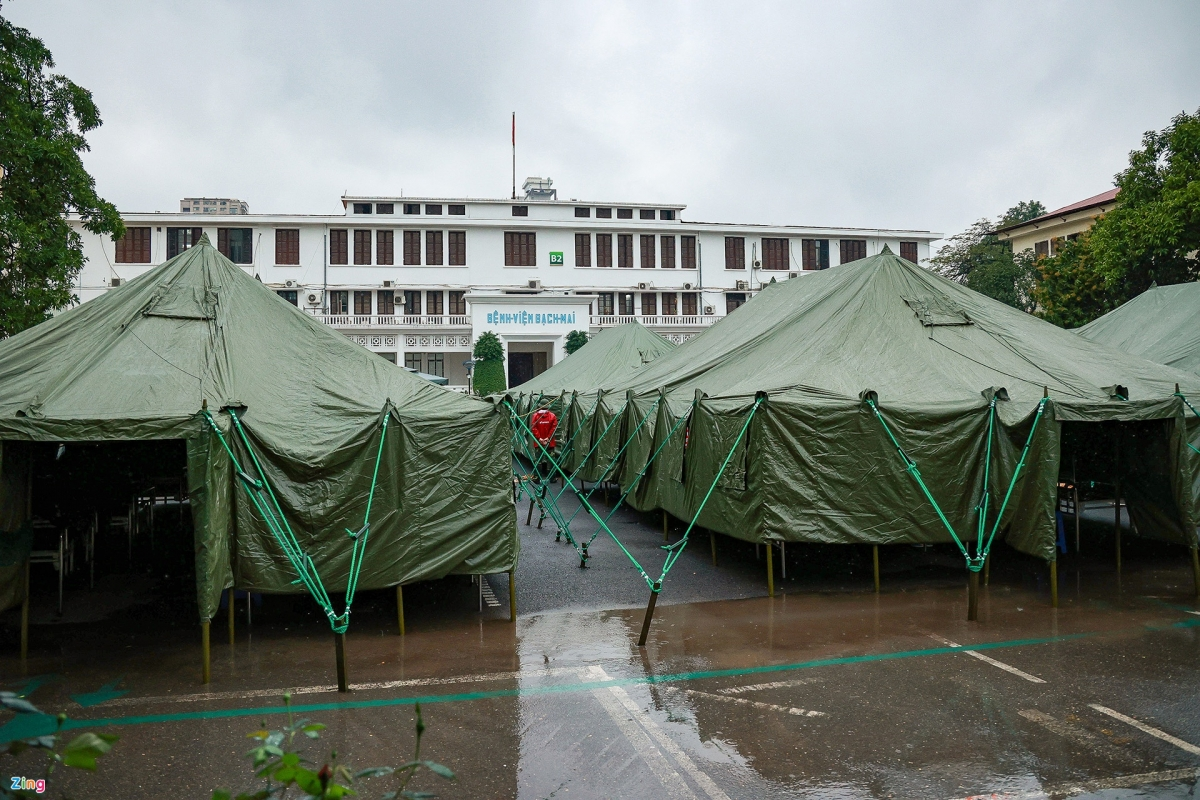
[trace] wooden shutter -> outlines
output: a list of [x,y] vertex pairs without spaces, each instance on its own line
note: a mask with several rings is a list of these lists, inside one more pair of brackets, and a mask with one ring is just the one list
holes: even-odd
[[643,292],[641,299],[642,315],[647,316],[657,316],[657,297],[656,293],[650,292]]
[[149,227],[127,227],[124,236],[115,242],[115,263],[146,264],[151,262],[151,240]]
[[405,300],[405,315],[421,315],[421,292],[418,290],[407,290],[404,292]]
[[764,270],[788,270],[790,266],[789,240],[785,238],[762,238],[764,254]]
[[612,268],[612,235],[605,233],[598,233],[596,236],[596,266],[602,268]]
[[675,257],[676,253],[675,246],[675,236],[671,235],[663,235],[660,237],[661,249],[661,268],[675,268]]
[[330,231],[330,264],[339,265],[344,265],[348,263],[348,231],[344,229],[335,229]]
[[649,268],[651,269],[655,267],[655,248],[654,235],[646,235],[644,234],[640,236],[640,264],[641,268]]
[[421,246],[420,239],[420,232],[413,230],[407,230],[403,232],[403,261],[404,265],[420,265]]
[[381,316],[391,316],[395,314],[394,290],[389,289],[387,290],[379,290],[377,293],[377,314]]
[[448,234],[449,266],[466,266],[466,231],[450,231]]
[[371,258],[371,231],[367,230],[354,230],[354,265],[369,265],[372,263]]
[[443,314],[443,293],[439,290],[430,290],[426,292],[426,315],[439,316]]
[[681,236],[680,242],[681,246],[681,267],[684,269],[697,269],[696,236]]
[[394,232],[391,230],[378,230],[376,233],[376,263],[380,265],[394,265]]
[[618,268],[632,268],[632,235],[628,234],[619,234],[617,252],[618,259],[617,264]]
[[866,257],[866,240],[840,240],[840,263],[844,264],[861,259]]
[[450,291],[448,301],[448,313],[452,315],[464,315],[468,312],[466,310],[465,291]]
[[353,295],[354,303],[354,315],[371,315],[371,297],[372,293],[369,291],[354,291]]
[[744,237],[725,237],[725,269],[730,270],[745,270],[745,242]]
[[505,266],[517,266],[516,260],[517,234],[513,232],[505,232],[504,237],[504,262]]
[[900,257],[906,259],[914,263],[918,263],[918,242],[900,242]]
[[662,312],[663,316],[674,316],[678,314],[677,301],[677,295],[673,292],[666,292],[662,294]]
[[817,252],[816,241],[811,239],[802,239],[802,270],[814,270],[818,269],[817,262]]
[[299,229],[275,229],[275,263],[279,265],[299,265]]
[[444,261],[442,230],[426,231],[426,265],[443,265]]
[[575,233],[575,267],[591,267],[591,235],[587,233]]
[[686,316],[693,316],[697,315],[697,293],[693,292],[686,292],[682,294],[682,313]]
[[218,251],[227,258],[230,258],[229,243],[229,229],[223,228],[218,228]]

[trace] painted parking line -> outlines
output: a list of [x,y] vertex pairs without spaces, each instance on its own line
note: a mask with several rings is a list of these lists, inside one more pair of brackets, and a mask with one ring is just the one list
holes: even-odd
[[[1043,684],[1047,682],[1010,665],[977,652],[973,649],[962,649],[961,652],[1033,683]],[[963,646],[937,635],[930,633],[929,637],[946,645],[953,648],[962,648]]]
[[814,717],[820,717],[827,716],[825,712],[765,703],[744,698],[728,696],[724,694],[717,694],[691,689],[682,689],[687,695],[709,698],[725,702],[738,704],[763,710],[784,713],[795,716]]
[[729,687],[716,690],[718,693],[724,695],[735,695],[749,692],[782,688],[789,688],[818,682],[821,678],[804,678],[800,679],[764,683],[742,686]]
[[1171,744],[1191,754],[1200,756],[1200,747],[1178,738],[1133,718],[1098,704],[1088,704],[1091,708],[1129,725],[1149,735]]
[[1178,769],[1127,775],[1101,779],[1055,784],[1040,790],[1019,791],[987,792],[954,799],[956,800],[1059,800],[1087,793],[1174,781],[1190,781],[1200,778],[1200,771],[1195,768]]

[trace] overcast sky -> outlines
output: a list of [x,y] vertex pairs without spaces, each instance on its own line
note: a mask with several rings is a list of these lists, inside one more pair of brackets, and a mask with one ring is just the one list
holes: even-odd
[[687,203],[686,220],[916,228],[953,234],[980,216],[994,217],[1019,200],[1039,199],[1051,209],[1106,190],[1145,130],[1164,128],[1175,113],[1200,107],[1200,2],[1075,3],[723,2],[666,3],[377,2],[4,0],[2,13],[46,41],[63,73],[93,92],[104,120],[86,160],[102,194],[125,211],[177,210],[181,196],[230,196],[248,200],[252,212],[341,213],[341,194],[506,197],[511,189],[510,112],[517,112],[517,177],[550,175],[563,198]]

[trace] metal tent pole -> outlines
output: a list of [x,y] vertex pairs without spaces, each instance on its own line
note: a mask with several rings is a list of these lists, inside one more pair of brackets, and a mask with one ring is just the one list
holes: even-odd
[[967,621],[978,621],[978,603],[979,581],[979,573],[973,570],[968,570],[968,608]]
[[709,533],[712,564],[715,568],[717,565],[717,545],[715,533],[714,531],[710,529]]
[[349,691],[345,657],[345,633],[334,633],[335,643],[335,654],[337,670],[337,675],[338,691],[344,693]]
[[208,685],[211,681],[210,634],[210,620],[205,620],[201,622],[202,645],[202,683]]
[[510,616],[510,621],[515,623],[517,619],[517,603],[515,591],[515,569],[508,572],[509,582]]
[[765,548],[766,552],[767,584],[769,597],[774,597],[773,553],[773,545],[768,541]]
[[405,636],[405,620],[403,594],[402,590],[403,588],[401,584],[397,584],[396,589],[397,609],[399,633],[400,636]]

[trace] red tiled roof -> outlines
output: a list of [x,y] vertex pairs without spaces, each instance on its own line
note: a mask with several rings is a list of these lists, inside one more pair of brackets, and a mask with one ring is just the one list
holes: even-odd
[[1070,213],[1108,204],[1116,198],[1119,191],[1118,187],[1089,198],[1070,204],[1028,221],[1000,228],[996,232],[1007,231],[1041,222]]

